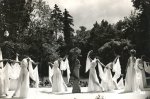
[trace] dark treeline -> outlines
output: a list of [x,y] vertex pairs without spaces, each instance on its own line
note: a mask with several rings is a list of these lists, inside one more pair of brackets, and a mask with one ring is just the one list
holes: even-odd
[[[3,58],[15,59],[16,52],[20,54],[19,59],[21,60],[24,55],[28,55],[35,61],[40,62],[39,68],[40,76],[43,77],[48,75],[48,61],[53,61],[59,57],[63,57],[67,54],[69,54],[69,50],[74,47],[79,47],[82,51],[80,59],[82,67],[81,68],[81,76],[85,77],[89,76],[85,73],[85,65],[87,54],[89,50],[93,50],[95,52],[90,56],[93,57],[96,55],[99,56],[100,60],[105,64],[110,63],[108,62],[113,61],[116,56],[119,55],[121,56],[120,60],[122,68],[122,73],[125,74],[126,66],[129,55],[129,50],[133,48],[137,50],[137,57],[140,57],[141,55],[145,55],[150,58],[150,0],[132,0],[135,10],[131,12],[130,16],[126,17],[125,16],[123,20],[119,20],[116,24],[110,24],[107,20],[103,20],[99,23],[97,22],[93,23],[93,29],[87,30],[85,26],[80,26],[78,30],[75,31],[72,27],[73,25],[73,18],[67,9],[64,9],[62,12],[56,4],[52,7],[48,5],[42,0],[37,1],[27,0],[0,0],[0,41],[3,54]],[[4,31],[8,31],[10,35],[8,37],[4,36]]]

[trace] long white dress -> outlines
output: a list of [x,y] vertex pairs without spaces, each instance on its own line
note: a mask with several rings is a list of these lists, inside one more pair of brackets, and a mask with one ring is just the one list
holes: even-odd
[[[11,65],[11,69],[10,82],[11,82],[9,90],[15,90],[17,87],[18,79],[20,74],[21,68],[19,64],[20,63],[12,63]],[[18,60],[18,56],[16,56],[16,62],[20,61]]]
[[8,94],[10,83],[9,76],[10,78],[10,68],[11,68],[9,63],[7,62],[4,68],[3,67],[3,72],[4,76],[3,74],[4,78],[4,94]]
[[124,91],[126,92],[130,91],[134,91],[134,81],[133,81],[135,73],[134,66],[136,58],[135,57],[131,57],[128,59],[127,70],[125,81],[125,87]]
[[15,91],[14,95],[17,97],[21,97],[26,98],[28,96],[29,84],[29,72],[28,68],[27,70],[28,66],[27,58],[26,58],[22,60],[21,63],[21,68],[20,75],[18,80],[18,84],[16,85],[18,85],[16,90]]
[[96,58],[93,60],[92,61],[90,64],[91,66],[90,65],[89,79],[88,88],[88,92],[94,92],[103,91],[98,79],[95,68],[97,65]]
[[[134,67],[135,71],[134,82],[134,91],[136,92],[140,91],[144,89],[143,78],[142,73],[142,69],[144,69],[143,66],[142,60],[140,59],[136,59],[135,66]],[[141,66],[141,70],[140,68]]]
[[3,86],[4,84],[3,80],[4,82],[3,77],[3,69],[1,67],[0,72],[0,87],[1,85],[0,90],[0,95],[3,95],[4,89],[3,87],[5,86]]
[[115,87],[112,77],[112,75],[110,67],[111,63],[110,63],[105,66],[108,68],[104,68],[104,78],[101,83],[102,87],[103,87],[103,91],[110,91],[115,89]]
[[67,87],[63,79],[60,69],[58,68],[59,66],[58,60],[57,59],[54,63],[52,70],[53,71],[52,80],[52,92],[63,92],[67,91]]
[[[4,82],[3,77],[3,62],[0,62],[0,87],[1,85],[0,90],[0,95],[3,95],[4,87],[3,89],[4,84],[3,86],[4,83],[3,80]],[[0,47],[0,60],[4,59],[2,57],[2,52]]]

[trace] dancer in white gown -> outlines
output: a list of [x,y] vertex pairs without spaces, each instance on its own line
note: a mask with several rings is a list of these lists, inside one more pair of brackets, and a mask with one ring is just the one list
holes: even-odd
[[30,70],[30,69],[32,65],[31,66],[32,63],[37,64],[35,62],[28,57],[26,58],[24,58],[21,62],[21,66],[20,64],[21,68],[20,75],[18,81],[17,88],[14,93],[13,96],[14,97],[15,96],[16,97],[27,98],[28,94],[29,86],[29,72],[31,75]]
[[136,56],[135,58],[136,51],[132,49],[130,52],[131,55],[129,59],[128,58],[127,69],[125,81],[125,87],[124,91],[127,92],[134,91],[134,81],[133,80],[135,75],[134,64],[135,66]]
[[113,66],[113,63],[111,62],[107,64],[104,69],[104,78],[103,76],[104,80],[103,78],[101,84],[103,88],[103,91],[110,91],[115,89],[115,86],[113,81],[112,76],[111,70]]
[[9,88],[9,77],[8,73],[9,75],[8,70],[10,65],[8,63],[4,66],[6,67],[3,67],[3,63],[4,61],[8,62],[8,59],[3,59],[2,54],[1,47],[0,49],[0,97],[2,95],[6,95],[7,96]]
[[0,90],[0,96],[4,95],[4,93],[7,97],[7,93],[4,91],[6,91],[4,85],[6,86],[6,84],[4,82],[4,75],[5,77],[4,73],[3,62],[8,60],[6,59],[2,59],[4,60],[0,60],[0,87],[1,85]]
[[18,54],[16,54],[16,60],[14,61],[12,61],[11,66],[11,71],[10,78],[10,82],[11,82],[9,90],[15,90],[17,87],[18,79],[20,74],[21,68],[19,64],[20,63],[16,63],[19,62],[18,56],[20,55]]
[[142,60],[143,59],[138,59],[140,58],[136,59],[135,66],[134,67],[135,71],[134,82],[134,91],[137,92],[138,92],[144,89],[144,85],[143,80],[142,72],[144,69],[144,64]]
[[49,75],[51,80],[52,77],[52,92],[63,92],[67,91],[67,86],[64,81],[62,75],[61,70],[59,68],[59,64],[60,66],[59,62],[60,60],[59,59],[55,61],[54,63],[55,64],[49,63],[53,65],[53,66],[49,74],[51,75]]
[[[94,58],[94,60],[91,59],[90,56],[89,56],[92,51],[90,51],[87,56],[86,68],[87,67],[89,67],[89,71],[90,69],[89,73],[89,77],[88,88],[88,92],[99,92],[103,91],[103,90],[100,84],[97,76],[95,67],[98,65],[98,59]],[[87,68],[86,73],[88,70]]]

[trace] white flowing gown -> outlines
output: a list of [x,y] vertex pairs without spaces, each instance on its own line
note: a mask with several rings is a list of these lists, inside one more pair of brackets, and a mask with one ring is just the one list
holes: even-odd
[[[19,64],[20,63],[12,63],[11,66],[11,70],[10,74],[11,72],[10,77],[10,82],[11,82],[9,90],[15,90],[17,87],[18,79],[20,74],[21,68]],[[19,62],[18,56],[16,56],[16,62]]]
[[134,57],[130,57],[128,61],[127,67],[127,71],[125,81],[125,87],[124,91],[126,92],[130,91],[134,91],[134,79],[133,81],[135,74],[134,66],[136,58]]
[[92,61],[90,64],[91,66],[90,65],[89,77],[88,90],[88,92],[95,92],[102,91],[102,88],[99,82],[96,72],[95,68],[97,65],[96,58],[93,60]]
[[4,70],[0,69],[0,87],[1,85],[0,90],[0,95],[3,95],[4,90],[3,85],[4,85],[3,82],[4,84],[3,80],[4,82],[3,77],[3,71]]
[[[140,59],[136,59],[135,66],[134,67],[135,71],[134,82],[134,91],[136,92],[140,91],[144,89],[143,78],[142,73],[142,69],[138,68],[141,67],[143,67],[143,64],[141,61],[143,60]],[[145,68],[143,68],[143,69],[144,69]]]
[[[4,83],[3,80],[4,82],[3,77],[3,62],[0,62],[0,87],[1,85],[0,90],[0,95],[3,95],[4,90],[3,85],[4,87]],[[0,47],[0,60],[4,59],[2,57],[2,52]]]
[[67,86],[64,81],[60,70],[59,67],[58,69],[59,65],[58,61],[57,59],[54,63],[52,70],[53,75],[52,73],[51,77],[52,75],[52,92],[63,92],[67,91]]
[[29,72],[27,68],[28,68],[28,65],[27,58],[26,58],[22,60],[21,64],[21,68],[20,75],[18,81],[18,85],[16,90],[14,94],[15,96],[20,97],[26,98],[28,96],[29,84]]
[[103,91],[110,91],[115,89],[115,86],[113,81],[112,74],[110,68],[110,63],[105,66],[109,68],[104,68],[104,77],[102,78],[104,78],[101,83],[102,87],[103,87]]

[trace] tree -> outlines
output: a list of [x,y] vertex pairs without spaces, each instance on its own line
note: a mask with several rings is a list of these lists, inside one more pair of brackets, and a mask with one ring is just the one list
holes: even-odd
[[129,57],[129,53],[130,49],[131,49],[135,46],[132,44],[131,45],[131,41],[126,39],[122,39],[118,40],[111,40],[111,41],[106,43],[98,49],[99,55],[101,59],[101,60],[104,64],[108,64],[108,63],[113,61],[117,55],[120,55],[120,61],[123,75],[124,73],[125,75],[125,70],[127,65],[127,61]]
[[0,10],[3,21],[2,25],[1,26],[2,32],[5,32],[3,31],[8,30],[10,34],[10,39],[14,41],[17,41],[19,37],[19,34],[23,33],[23,31],[27,28],[30,21],[30,13],[32,12],[33,8],[32,1],[30,0],[25,1],[25,0],[3,0],[0,2],[1,4]]
[[[28,30],[28,34],[26,39],[27,41],[25,42],[31,45],[29,52],[32,57],[32,59],[36,60],[40,62],[39,70],[40,74],[41,77],[48,76],[48,62],[52,62],[56,59],[58,58],[58,52],[55,51],[58,49],[59,45],[56,40],[54,35],[54,31],[55,31],[53,27],[54,20],[50,17],[52,17],[51,11],[52,11],[49,6],[44,1],[41,0],[34,2],[34,9],[32,13],[31,19],[32,19],[29,26]],[[43,72],[44,71],[46,72]]]
[[138,21],[139,31],[137,33],[137,41],[136,43],[137,47],[137,51],[139,55],[140,55],[144,54],[149,56],[150,58],[150,49],[149,45],[150,47],[150,41],[149,43],[150,37],[150,27],[149,29],[150,25],[150,9],[149,11],[150,7],[150,1],[148,0],[132,0],[133,4],[133,5],[136,9],[137,10],[139,11],[138,18],[139,20]]
[[106,21],[104,20],[103,19],[99,25],[97,22],[94,24],[94,26],[90,32],[90,36],[89,40],[88,40],[94,51],[97,52],[97,49],[105,43],[111,40],[112,39],[114,39],[116,37],[115,32],[113,25],[110,24]]
[[137,32],[139,31],[138,26],[138,16],[137,11],[134,11],[133,13],[132,11],[129,17],[124,17],[124,19],[117,22],[115,26],[116,29],[119,33],[120,37],[118,38],[127,39],[131,40],[131,43],[136,44],[137,36]]
[[[28,27],[30,20],[30,15],[33,9],[33,5],[31,0],[1,0],[0,3],[0,40],[3,53],[3,56],[6,58],[14,58],[16,56],[16,52],[22,52],[18,54],[22,54],[26,52],[29,47],[28,45],[21,41],[23,38],[24,37],[20,35],[24,35],[25,32],[24,32]],[[9,37],[4,37],[4,34],[2,34],[6,31],[10,32],[9,33]]]
[[73,18],[72,17],[67,10],[66,8],[65,11],[63,13],[63,26],[64,38],[66,45],[67,51],[69,51],[73,45],[72,46],[72,42],[71,38],[73,35],[74,29],[70,26],[73,26]]
[[57,6],[55,3],[54,8],[51,12],[51,17],[53,21],[53,26],[56,37],[57,40],[57,37],[58,33],[62,33],[63,26],[62,17],[63,19],[62,13],[58,6]]

